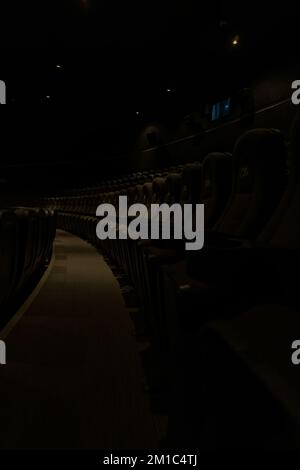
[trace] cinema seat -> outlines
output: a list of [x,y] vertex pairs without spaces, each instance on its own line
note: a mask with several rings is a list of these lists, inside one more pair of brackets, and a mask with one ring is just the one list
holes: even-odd
[[[167,196],[170,203],[178,202],[181,204],[190,203],[195,204],[201,202],[205,204],[205,227],[209,228],[219,216],[227,203],[232,187],[232,161],[231,154],[221,153],[210,153],[204,160],[202,166],[198,163],[190,164],[183,169],[183,173],[181,177],[175,174],[169,176],[169,190],[167,190]],[[163,311],[163,305],[164,293],[162,273],[162,266],[168,265],[172,265],[185,257],[184,243],[177,240],[173,241],[163,241],[154,242],[147,249],[147,262],[145,268],[147,275],[149,295],[152,305],[152,316],[155,315],[156,334],[161,346],[165,346],[165,332],[166,326]],[[181,187],[179,192],[179,182]],[[168,186],[168,177],[166,183]]]
[[23,208],[13,208],[0,210],[0,305],[1,309],[0,324],[3,327],[8,320],[10,316],[25,298],[24,296],[28,293],[45,268],[51,258],[53,240],[55,235],[56,223],[54,214],[51,210],[33,207]]
[[6,303],[16,282],[17,270],[18,248],[18,228],[17,219],[14,213],[8,210],[1,210],[0,213],[0,286],[0,306]]
[[181,202],[182,204],[195,203],[200,203],[202,195],[202,185],[201,187],[202,179],[202,166],[199,161],[198,162],[190,163],[184,166],[182,172],[182,185]]
[[236,144],[233,155],[234,169],[234,188],[226,210],[215,226],[215,230],[221,233],[254,240],[259,234],[279,204],[287,183],[286,169],[287,157],[286,145],[282,135],[279,131],[271,129],[256,129],[247,132],[240,138]]
[[182,174],[178,172],[172,172],[168,174],[168,175],[165,182],[165,197],[164,199],[166,204],[171,205],[175,203],[179,203],[180,202],[180,198],[182,186]]
[[167,331],[172,331],[168,340],[176,342],[175,338],[183,328],[193,329],[197,325],[206,321],[209,316],[220,314],[226,314],[225,307],[231,302],[232,292],[230,286],[235,285],[234,294],[237,302],[251,301],[250,292],[246,299],[244,293],[239,291],[240,281],[238,273],[240,263],[244,263],[244,257],[251,258],[250,252],[241,249],[245,242],[251,245],[257,238],[271,218],[284,195],[287,184],[287,176],[286,169],[287,155],[285,142],[283,137],[279,131],[268,129],[257,129],[245,133],[238,141],[233,152],[233,189],[227,206],[211,232],[205,234],[206,239],[204,249],[187,255],[186,260],[175,266],[169,266],[164,269],[163,279],[164,285],[164,311],[166,315]]
[[[192,418],[191,414],[179,411],[187,408],[186,401],[188,397],[188,407],[196,417],[202,416],[207,404],[207,396],[202,398],[190,393],[191,390],[212,388],[212,379],[205,374],[207,367],[200,358],[223,357],[225,348],[230,354],[226,361],[222,361],[223,372],[217,371],[218,387],[228,387],[230,393],[222,396],[221,406],[225,409],[232,406],[231,395],[238,389],[239,400],[245,404],[253,399],[253,388],[242,385],[255,381],[259,384],[256,403],[262,404],[262,398],[267,391],[267,397],[263,405],[252,409],[252,419],[260,423],[268,421],[272,423],[268,433],[260,433],[260,438],[276,434],[277,441],[285,445],[298,446],[299,427],[295,418],[299,409],[299,382],[296,368],[291,361],[293,351],[291,347],[294,340],[299,339],[300,325],[300,316],[299,285],[297,273],[300,257],[300,230],[298,221],[300,209],[300,185],[299,180],[300,170],[300,115],[293,124],[291,135],[291,149],[289,161],[288,183],[281,201],[273,215],[250,250],[251,257],[255,262],[246,267],[246,274],[249,270],[263,281],[261,295],[256,297],[254,284],[252,290],[253,301],[250,307],[240,305],[238,310],[232,310],[228,316],[220,314],[214,318],[207,317],[206,322],[192,337],[189,332],[189,342],[185,342],[185,352],[181,356],[182,367],[178,367],[178,376],[175,380],[177,390],[174,409],[172,413],[172,433],[178,434],[179,427],[183,427],[199,438],[200,434],[195,433],[195,424],[198,418]],[[193,371],[196,367],[201,377],[201,383],[190,376],[184,387],[179,388],[183,369]],[[227,425],[225,413],[216,417],[216,426],[223,428]],[[242,417],[239,423],[250,422],[243,409],[239,411]],[[235,423],[238,415],[234,412],[231,417]],[[243,425],[240,429],[245,432]],[[243,277],[244,271],[239,274]],[[269,404],[266,410],[265,403]],[[192,344],[191,348],[186,346]]]
[[[299,223],[300,203],[300,139],[299,135],[300,125],[300,115],[298,115],[293,125],[291,135],[291,154],[289,170],[289,184],[280,205],[272,218],[266,226],[252,250],[257,266],[257,270],[263,270],[266,277],[266,285],[271,286],[265,294],[264,305],[259,305],[253,308],[260,311],[261,319],[264,323],[264,314],[270,317],[272,310],[276,311],[280,318],[283,326],[287,325],[284,312],[292,310],[300,312],[299,287],[298,276],[294,275],[297,271],[300,259],[300,227]],[[232,320],[230,319],[223,324],[230,324]],[[254,318],[254,322],[259,322],[259,318]],[[251,318],[247,316],[249,324],[251,323]],[[278,307],[274,308],[277,302]],[[271,337],[274,332],[270,332]],[[276,334],[280,334],[280,330]]]
[[[149,209],[152,204],[172,203],[176,202],[182,204],[183,200],[192,202],[194,198],[199,201],[199,194],[201,186],[201,166],[198,162],[178,168],[173,168],[171,173],[163,171],[154,178],[152,183],[144,184],[144,193],[149,197],[144,197],[142,201]],[[129,241],[126,242],[131,246],[131,251],[134,255],[128,257],[133,260],[134,283],[141,301],[142,309],[144,314],[146,327],[149,333],[154,330],[153,312],[155,312],[154,301],[156,293],[155,284],[152,283],[152,278],[155,283],[155,274],[153,278],[151,271],[152,266],[149,266],[149,260],[153,255],[153,249],[155,252],[154,257],[158,254],[157,250],[163,250],[160,254],[163,258],[172,256],[172,260],[179,255],[169,241],[141,241],[137,243]],[[183,245],[177,241],[176,245]]]
[[202,166],[202,186],[201,202],[205,207],[204,218],[205,216],[205,229],[207,230],[212,228],[218,220],[223,212],[228,202],[232,189],[232,176],[233,172],[232,161],[232,155],[228,153],[210,153],[204,158]]
[[[134,242],[130,240],[123,241],[98,241],[95,236],[95,227],[97,220],[88,214],[89,209],[92,199],[96,207],[99,203],[116,203],[119,196],[127,194],[130,198],[130,202],[146,204],[147,208],[154,203],[166,203],[171,204],[176,202],[181,204],[200,202],[202,197],[202,165],[198,162],[178,167],[172,167],[170,172],[166,171],[146,173],[102,184],[102,192],[98,192],[97,198],[91,196],[88,203],[85,197],[84,205],[77,200],[81,197],[59,198],[55,200],[55,207],[63,211],[69,208],[70,213],[59,213],[59,223],[61,227],[72,231],[100,248],[121,267],[135,287],[142,304],[147,311],[148,320],[156,309],[152,307],[154,300],[157,296],[157,290],[161,287],[156,283],[157,270],[154,266],[154,259],[160,262],[173,262],[184,254],[182,247],[184,243],[176,241],[175,251],[173,241]],[[210,213],[214,213],[226,199],[225,193],[220,190],[215,196],[215,185],[208,195],[209,188],[207,185],[206,200],[213,196],[218,202],[214,204]],[[219,161],[213,168],[219,168],[222,164],[222,154],[215,154],[214,160]],[[206,186],[208,182],[208,171],[218,178],[217,169],[210,170],[210,165],[207,165]],[[230,170],[227,182],[227,188],[231,185]],[[224,159],[229,163],[230,159],[224,155]],[[105,192],[107,188],[114,189],[114,191]],[[86,214],[81,213],[83,206]],[[227,165],[231,168],[231,162]],[[222,167],[223,173],[226,169]]]
[[298,368],[291,363],[292,352],[291,345],[299,330],[299,316],[290,309],[282,310],[278,305],[274,305],[267,316],[262,308],[252,309],[242,317],[234,318],[227,323],[221,320],[202,328],[195,333],[193,340],[185,343],[185,355],[178,358],[173,373],[172,394],[169,398],[169,420],[166,447],[176,448],[180,445],[201,446],[202,450],[220,448],[235,449],[291,449],[299,449],[299,377]]
[[[192,435],[196,439],[202,436],[201,430],[195,431],[208,405],[208,394],[200,396],[197,390],[211,390],[209,401],[213,407],[216,387],[228,390],[218,398],[218,410],[231,409],[230,418],[234,424],[240,421],[238,436],[246,436],[245,423],[249,429],[249,422],[256,423],[260,430],[256,438],[260,446],[274,446],[295,449],[299,448],[299,426],[297,418],[299,407],[299,380],[297,367],[292,364],[292,343],[300,338],[300,311],[298,269],[300,258],[300,228],[298,223],[300,210],[300,115],[293,124],[291,136],[291,151],[289,163],[289,179],[287,188],[279,206],[259,237],[251,252],[254,257],[257,271],[264,273],[263,297],[259,303],[244,311],[226,318],[219,318],[208,322],[194,338],[191,348],[186,347],[183,362],[185,371],[198,370],[201,381],[187,373],[185,387],[180,387],[179,380],[182,384],[182,367],[178,369],[177,392],[172,413],[170,433],[173,441],[180,437],[179,429],[183,426],[186,430],[185,434]],[[220,429],[228,429],[228,416],[224,412],[215,414],[215,425]],[[214,380],[207,373],[212,357],[222,358],[220,365],[214,364]],[[248,403],[254,401],[253,384],[256,383],[255,406],[251,408],[251,417],[247,412]],[[239,442],[235,426],[230,426],[231,439]],[[238,400],[244,406],[237,409],[233,405],[232,397]],[[206,364],[201,360],[206,357]],[[197,391],[191,394],[191,390]],[[187,410],[193,410],[193,414]]]

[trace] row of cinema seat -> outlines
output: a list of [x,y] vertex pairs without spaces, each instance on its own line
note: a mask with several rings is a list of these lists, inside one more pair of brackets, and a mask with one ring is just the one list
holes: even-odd
[[[58,223],[60,227],[78,234],[106,252],[125,272],[137,291],[143,317],[143,329],[162,356],[166,356],[173,383],[173,406],[169,408],[170,424],[169,436],[171,444],[199,445],[199,439],[203,440],[203,447],[239,441],[240,446],[251,444],[255,430],[247,424],[239,407],[227,409],[227,414],[213,414],[216,426],[207,433],[206,407],[215,408],[218,392],[208,393],[216,382],[207,371],[206,361],[216,367],[212,359],[224,352],[224,338],[219,340],[220,323],[241,317],[245,311],[258,305],[272,302],[283,306],[282,322],[285,323],[284,310],[288,304],[300,312],[297,279],[294,275],[299,253],[299,198],[300,118],[298,117],[292,127],[290,149],[280,131],[271,129],[256,129],[247,132],[238,139],[232,155],[225,153],[211,153],[200,163],[190,164],[158,174],[137,174],[113,184],[107,183],[96,193],[85,197],[85,207],[90,207],[87,213],[78,198],[56,198],[45,202],[48,206],[58,211]],[[203,202],[205,206],[205,247],[199,252],[187,253],[179,240],[155,241],[108,240],[100,242],[96,237],[95,207],[103,202],[115,202],[119,194],[128,194],[129,202],[142,202],[146,204],[167,202],[192,203]],[[262,418],[266,432],[256,439],[267,440],[261,445],[268,445],[280,431]],[[232,382],[230,390],[240,390],[238,376],[229,373]],[[247,390],[241,390],[245,397],[254,388],[252,381]],[[266,409],[263,405],[259,410],[263,414]],[[216,431],[219,425],[224,434]],[[258,411],[248,406],[253,414]],[[209,342],[213,331],[214,339]],[[226,386],[218,381],[218,386]]]
[[[58,211],[58,225],[87,239],[107,253],[125,272],[136,289],[143,314],[144,330],[159,347],[166,347],[170,341],[170,331],[174,334],[173,320],[177,322],[177,316],[170,314],[171,323],[167,317],[168,309],[164,305],[170,306],[175,294],[166,299],[166,294],[163,265],[173,265],[181,278],[186,277],[186,266],[198,268],[198,257],[203,258],[203,251],[207,254],[210,245],[217,242],[221,249],[228,244],[235,243],[229,238],[236,237],[254,239],[273,212],[283,193],[286,182],[285,154],[286,150],[281,134],[275,130],[254,130],[243,136],[237,144],[232,155],[224,153],[211,153],[200,163],[190,164],[158,174],[140,174],[123,180],[117,184],[111,183],[104,184],[97,194],[84,197],[84,207],[78,198],[58,198],[48,201],[51,208]],[[205,203],[205,226],[207,231],[205,249],[197,255],[187,256],[184,250],[184,244],[176,240],[170,241],[136,242],[129,240],[113,240],[99,241],[96,237],[96,208],[101,203],[114,203],[117,207],[117,198],[126,193],[130,203],[141,202],[148,207],[154,203],[190,203],[195,204],[201,202]],[[267,171],[270,164],[271,171]]]
[[[177,323],[175,341],[177,348],[176,362],[177,378],[176,395],[170,428],[173,442],[198,443],[200,438],[204,447],[228,447],[299,448],[299,424],[295,418],[300,410],[299,400],[291,399],[298,387],[297,371],[289,358],[292,341],[300,335],[299,315],[300,311],[298,273],[300,248],[299,216],[300,120],[299,115],[292,126],[289,152],[286,148],[283,137],[279,134],[267,137],[266,131],[245,136],[238,142],[235,150],[247,155],[247,164],[237,171],[236,183],[239,189],[231,198],[223,215],[215,228],[223,234],[217,239],[208,235],[204,250],[196,256],[189,256],[180,266],[164,268],[164,297],[173,303],[165,302],[170,331],[175,316]],[[238,206],[248,213],[241,224],[235,225],[236,218],[231,219],[230,213]],[[183,340],[178,348],[179,331]]]
[[[203,165],[197,162],[173,168],[157,173],[141,173],[125,178],[117,183],[113,182],[104,183],[102,188],[98,189],[96,194],[83,197],[84,203],[77,197],[52,198],[46,201],[47,206],[57,211],[58,215],[58,226],[66,230],[77,234],[99,247],[123,269],[137,293],[144,320],[144,330],[151,336],[155,335],[157,340],[159,333],[157,318],[153,318],[152,312],[156,310],[155,304],[156,292],[150,291],[153,283],[152,266],[149,260],[153,258],[152,250],[173,262],[184,255],[183,243],[173,243],[171,251],[167,241],[163,243],[136,242],[129,240],[116,241],[112,240],[101,241],[96,238],[96,225],[98,221],[95,216],[97,206],[102,203],[111,203],[118,207],[118,196],[127,195],[129,205],[135,203],[144,203],[148,208],[152,204],[168,203],[195,204],[200,202],[205,196],[206,202],[206,226],[212,226],[224,208],[231,189],[232,166],[231,155],[219,153],[212,153],[204,160]],[[210,182],[212,171],[215,179]]]
[[54,211],[42,208],[17,207],[13,208],[0,209],[0,307],[1,311],[0,322],[0,326],[4,326],[10,315],[27,294],[33,283],[43,271],[50,259],[52,251],[52,246],[56,229],[56,221]]

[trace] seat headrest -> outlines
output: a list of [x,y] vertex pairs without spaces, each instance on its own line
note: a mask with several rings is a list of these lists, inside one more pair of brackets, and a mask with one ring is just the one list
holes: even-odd
[[162,200],[163,197],[165,193],[166,187],[166,179],[162,177],[156,177],[153,181],[153,202],[156,203],[157,203]]
[[182,196],[183,202],[190,202],[194,203],[199,202],[201,198],[202,176],[202,165],[199,163],[191,163],[184,166],[182,174]]
[[198,176],[202,174],[202,165],[199,163],[189,163],[184,166],[182,173],[182,177],[184,181],[185,182],[190,183],[196,180]]
[[162,190],[165,184],[165,178],[161,177],[156,177],[153,181],[153,191],[157,192]]
[[234,149],[233,156],[235,171],[235,176],[239,190],[247,192],[251,190],[254,181],[257,176],[264,177],[274,182],[278,179],[284,180],[286,174],[287,162],[287,150],[285,141],[283,135],[279,130],[262,128],[248,131],[239,138]]
[[215,162],[222,161],[227,160],[225,161],[231,160],[232,156],[230,153],[224,152],[212,152],[208,154],[207,154],[202,163],[203,171],[204,172],[207,166],[210,166],[215,164]]
[[[203,177],[202,178],[202,197],[204,198],[209,196],[212,192],[215,186],[217,186],[217,190],[224,182],[228,187],[228,178],[231,180],[232,178],[231,171],[232,173],[232,155],[229,153],[213,152],[210,153],[204,158],[202,166]],[[229,182],[231,185],[231,181]]]
[[177,202],[180,200],[181,190],[181,183],[182,179],[181,174],[177,173],[171,173],[167,176],[166,181],[166,192],[169,196],[170,203],[171,202]]
[[281,132],[276,129],[272,129],[258,128],[260,129],[255,129],[245,132],[237,141],[235,146],[233,155],[235,160],[245,159],[249,156],[255,160],[265,159],[274,160],[274,154],[270,155],[270,150],[275,152],[275,154],[282,154],[286,149],[284,138]]
[[153,189],[153,184],[150,182],[146,182],[145,184],[144,182],[143,188],[143,192],[146,194],[151,194]]
[[167,176],[166,183],[167,187],[171,189],[176,188],[179,184],[180,186],[181,178],[181,174],[177,173],[171,173]]
[[139,203],[142,202],[143,198],[143,185],[141,184],[137,184],[135,188],[133,199],[134,204],[135,203]]

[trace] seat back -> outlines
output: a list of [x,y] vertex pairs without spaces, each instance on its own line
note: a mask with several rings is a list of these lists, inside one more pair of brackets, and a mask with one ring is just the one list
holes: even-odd
[[287,184],[286,168],[287,164],[287,150],[283,136],[279,131],[272,129],[255,129],[245,133],[236,143],[233,154],[233,190],[227,207],[215,227],[217,231],[230,235],[252,239],[256,238],[271,217],[280,202]]
[[219,218],[223,212],[227,203],[232,190],[232,175],[233,171],[232,164],[232,155],[228,153],[210,153],[205,158],[202,165],[202,202],[205,207],[204,215],[205,217],[205,227],[208,228],[212,227]]
[[182,185],[181,204],[191,204],[200,203],[201,201],[202,174],[202,165],[199,163],[192,163],[184,166],[182,173]]
[[140,201],[148,207],[150,207],[152,200],[153,195],[153,191],[152,182],[146,182],[143,186],[143,199],[144,200]]
[[0,306],[7,300],[13,289],[16,281],[18,253],[18,230],[17,219],[13,211],[7,210],[1,210],[0,213]]
[[157,177],[153,180],[152,191],[152,199],[151,203],[154,204],[161,204],[166,201],[165,200],[166,190],[166,178],[162,177]]
[[292,124],[290,136],[290,147],[288,165],[288,185],[280,204],[274,215],[258,239],[262,243],[270,242],[271,245],[285,247],[291,249],[300,249],[300,224],[299,220],[300,208],[300,112]]
[[179,203],[180,201],[182,186],[182,177],[180,173],[171,173],[167,176],[165,184],[165,202],[170,205],[174,204],[175,203]]

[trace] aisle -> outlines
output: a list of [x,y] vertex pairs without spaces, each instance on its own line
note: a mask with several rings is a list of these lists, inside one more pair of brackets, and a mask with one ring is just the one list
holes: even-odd
[[155,421],[150,412],[148,401],[142,383],[142,373],[136,349],[130,317],[124,306],[119,286],[102,257],[90,245],[67,233],[58,230],[55,245],[55,262],[47,281],[28,310],[6,338],[7,352],[7,365],[0,367],[0,448],[93,448],[97,449],[148,448],[156,447],[158,443]]

